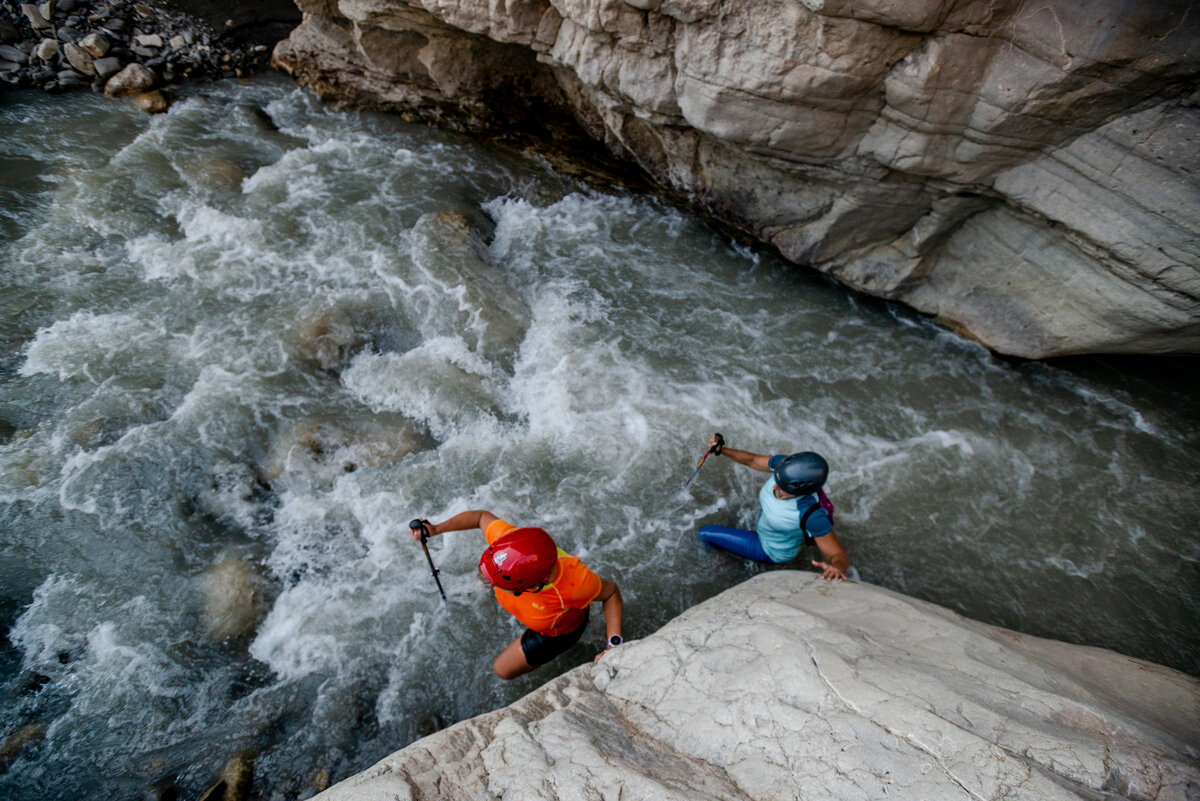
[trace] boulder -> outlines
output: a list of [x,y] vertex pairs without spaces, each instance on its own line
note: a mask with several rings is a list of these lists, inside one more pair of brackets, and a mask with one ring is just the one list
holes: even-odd
[[469,799],[652,798],[661,801],[783,801],[787,799],[937,801],[1109,799],[1194,799],[1200,791],[1200,681],[1175,671],[1103,650],[1043,640],[968,620],[939,607],[862,583],[827,584],[814,574],[782,570],[765,573],[689,610],[652,635],[620,646],[595,663],[577,667],[511,705],[425,737],[316,797],[322,801],[383,801],[387,799]]
[[46,62],[53,61],[60,51],[60,43],[55,39],[43,39],[39,44],[35,52],[38,58]]
[[116,97],[134,94],[139,94],[152,90],[157,82],[157,77],[153,71],[139,63],[130,63],[115,75],[108,79],[105,85],[105,93],[110,96]]
[[139,95],[134,99],[140,109],[148,113],[153,114],[166,113],[170,107],[170,99],[162,90],[154,90]]
[[27,3],[20,6],[22,12],[35,31],[47,30],[53,27],[51,23],[42,13],[37,5]]
[[84,75],[91,76],[95,75],[95,59],[91,54],[79,46],[72,43],[68,43],[63,46],[64,55],[67,61],[75,70]]

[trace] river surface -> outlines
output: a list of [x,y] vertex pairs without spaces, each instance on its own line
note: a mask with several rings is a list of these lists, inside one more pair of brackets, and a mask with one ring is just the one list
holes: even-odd
[[732,446],[770,454],[815,449],[829,458],[838,532],[858,577],[1021,632],[1095,645],[1199,674],[1200,371],[1193,360],[1098,359],[1046,364],[1005,361],[919,317],[795,269],[653,199],[576,184],[539,162],[385,115],[334,112],[279,75],[192,89],[167,115],[153,117],[89,93],[55,97],[13,92],[1,96],[0,505],[0,721],[29,742],[0,756],[0,795],[12,799],[139,798],[156,784],[195,798],[237,753],[256,753],[255,781],[269,798],[306,797],[432,730],[510,702],[594,654],[604,632],[597,613],[582,644],[530,677],[503,684],[489,670],[494,656],[519,630],[474,578],[483,536],[471,531],[434,539],[431,550],[449,599],[442,604],[425,558],[405,522],[484,507],[517,524],[538,524],[624,592],[627,636],[645,636],[687,608],[765,569],[700,547],[693,534],[705,522],[753,527],[762,475],[715,457],[683,488],[714,430]]

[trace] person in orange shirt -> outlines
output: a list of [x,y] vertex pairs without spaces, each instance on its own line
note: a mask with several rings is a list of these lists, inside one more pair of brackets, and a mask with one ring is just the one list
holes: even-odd
[[565,652],[580,639],[588,622],[588,610],[591,602],[601,602],[606,625],[607,646],[596,659],[622,642],[623,601],[617,585],[599,577],[575,557],[559,549],[543,529],[532,527],[519,528],[484,510],[461,512],[438,525],[420,518],[409,526],[413,539],[420,542],[423,532],[427,536],[477,528],[482,530],[489,545],[480,557],[479,574],[481,581],[492,586],[499,604],[528,628],[495,658],[493,670],[500,679],[510,680],[533,670]]

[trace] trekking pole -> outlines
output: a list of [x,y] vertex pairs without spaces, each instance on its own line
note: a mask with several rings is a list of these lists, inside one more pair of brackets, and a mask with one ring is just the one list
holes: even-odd
[[720,450],[724,445],[724,437],[719,433],[713,434],[717,442],[707,450],[705,452],[694,470],[685,483],[683,488],[686,488],[696,476],[707,459],[709,455]]
[[430,535],[428,521],[421,519],[415,519],[409,522],[409,530],[421,530],[420,541],[434,578],[443,601],[447,600],[446,595],[440,581],[439,576],[440,571],[436,569],[432,560],[427,544]]

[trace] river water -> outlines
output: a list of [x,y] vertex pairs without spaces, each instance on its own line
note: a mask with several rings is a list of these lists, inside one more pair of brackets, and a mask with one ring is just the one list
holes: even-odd
[[[0,612],[8,635],[0,648],[0,721],[29,741],[0,755],[0,794],[13,798],[140,797],[156,784],[195,797],[236,753],[255,753],[256,782],[270,798],[308,797],[327,775],[340,780],[433,729],[512,701],[593,654],[603,635],[598,613],[583,644],[535,675],[505,684],[490,674],[491,659],[518,631],[473,576],[483,538],[475,531],[434,539],[432,553],[450,600],[443,604],[406,521],[484,507],[518,524],[538,524],[624,591],[628,637],[645,636],[688,607],[765,569],[698,547],[693,531],[706,522],[753,526],[760,475],[715,457],[682,489],[714,429],[733,446],[768,453],[815,449],[828,457],[838,530],[861,578],[1021,632],[1099,646],[1200,674],[1197,523],[1200,519],[1197,367],[1189,360],[1082,360],[1048,365],[1006,361],[914,315],[787,266],[654,199],[584,187],[538,162],[387,116],[332,111],[279,75],[197,89],[157,118],[95,95],[3,95],[0,375]],[[212,617],[230,594],[245,601],[231,616]]]

